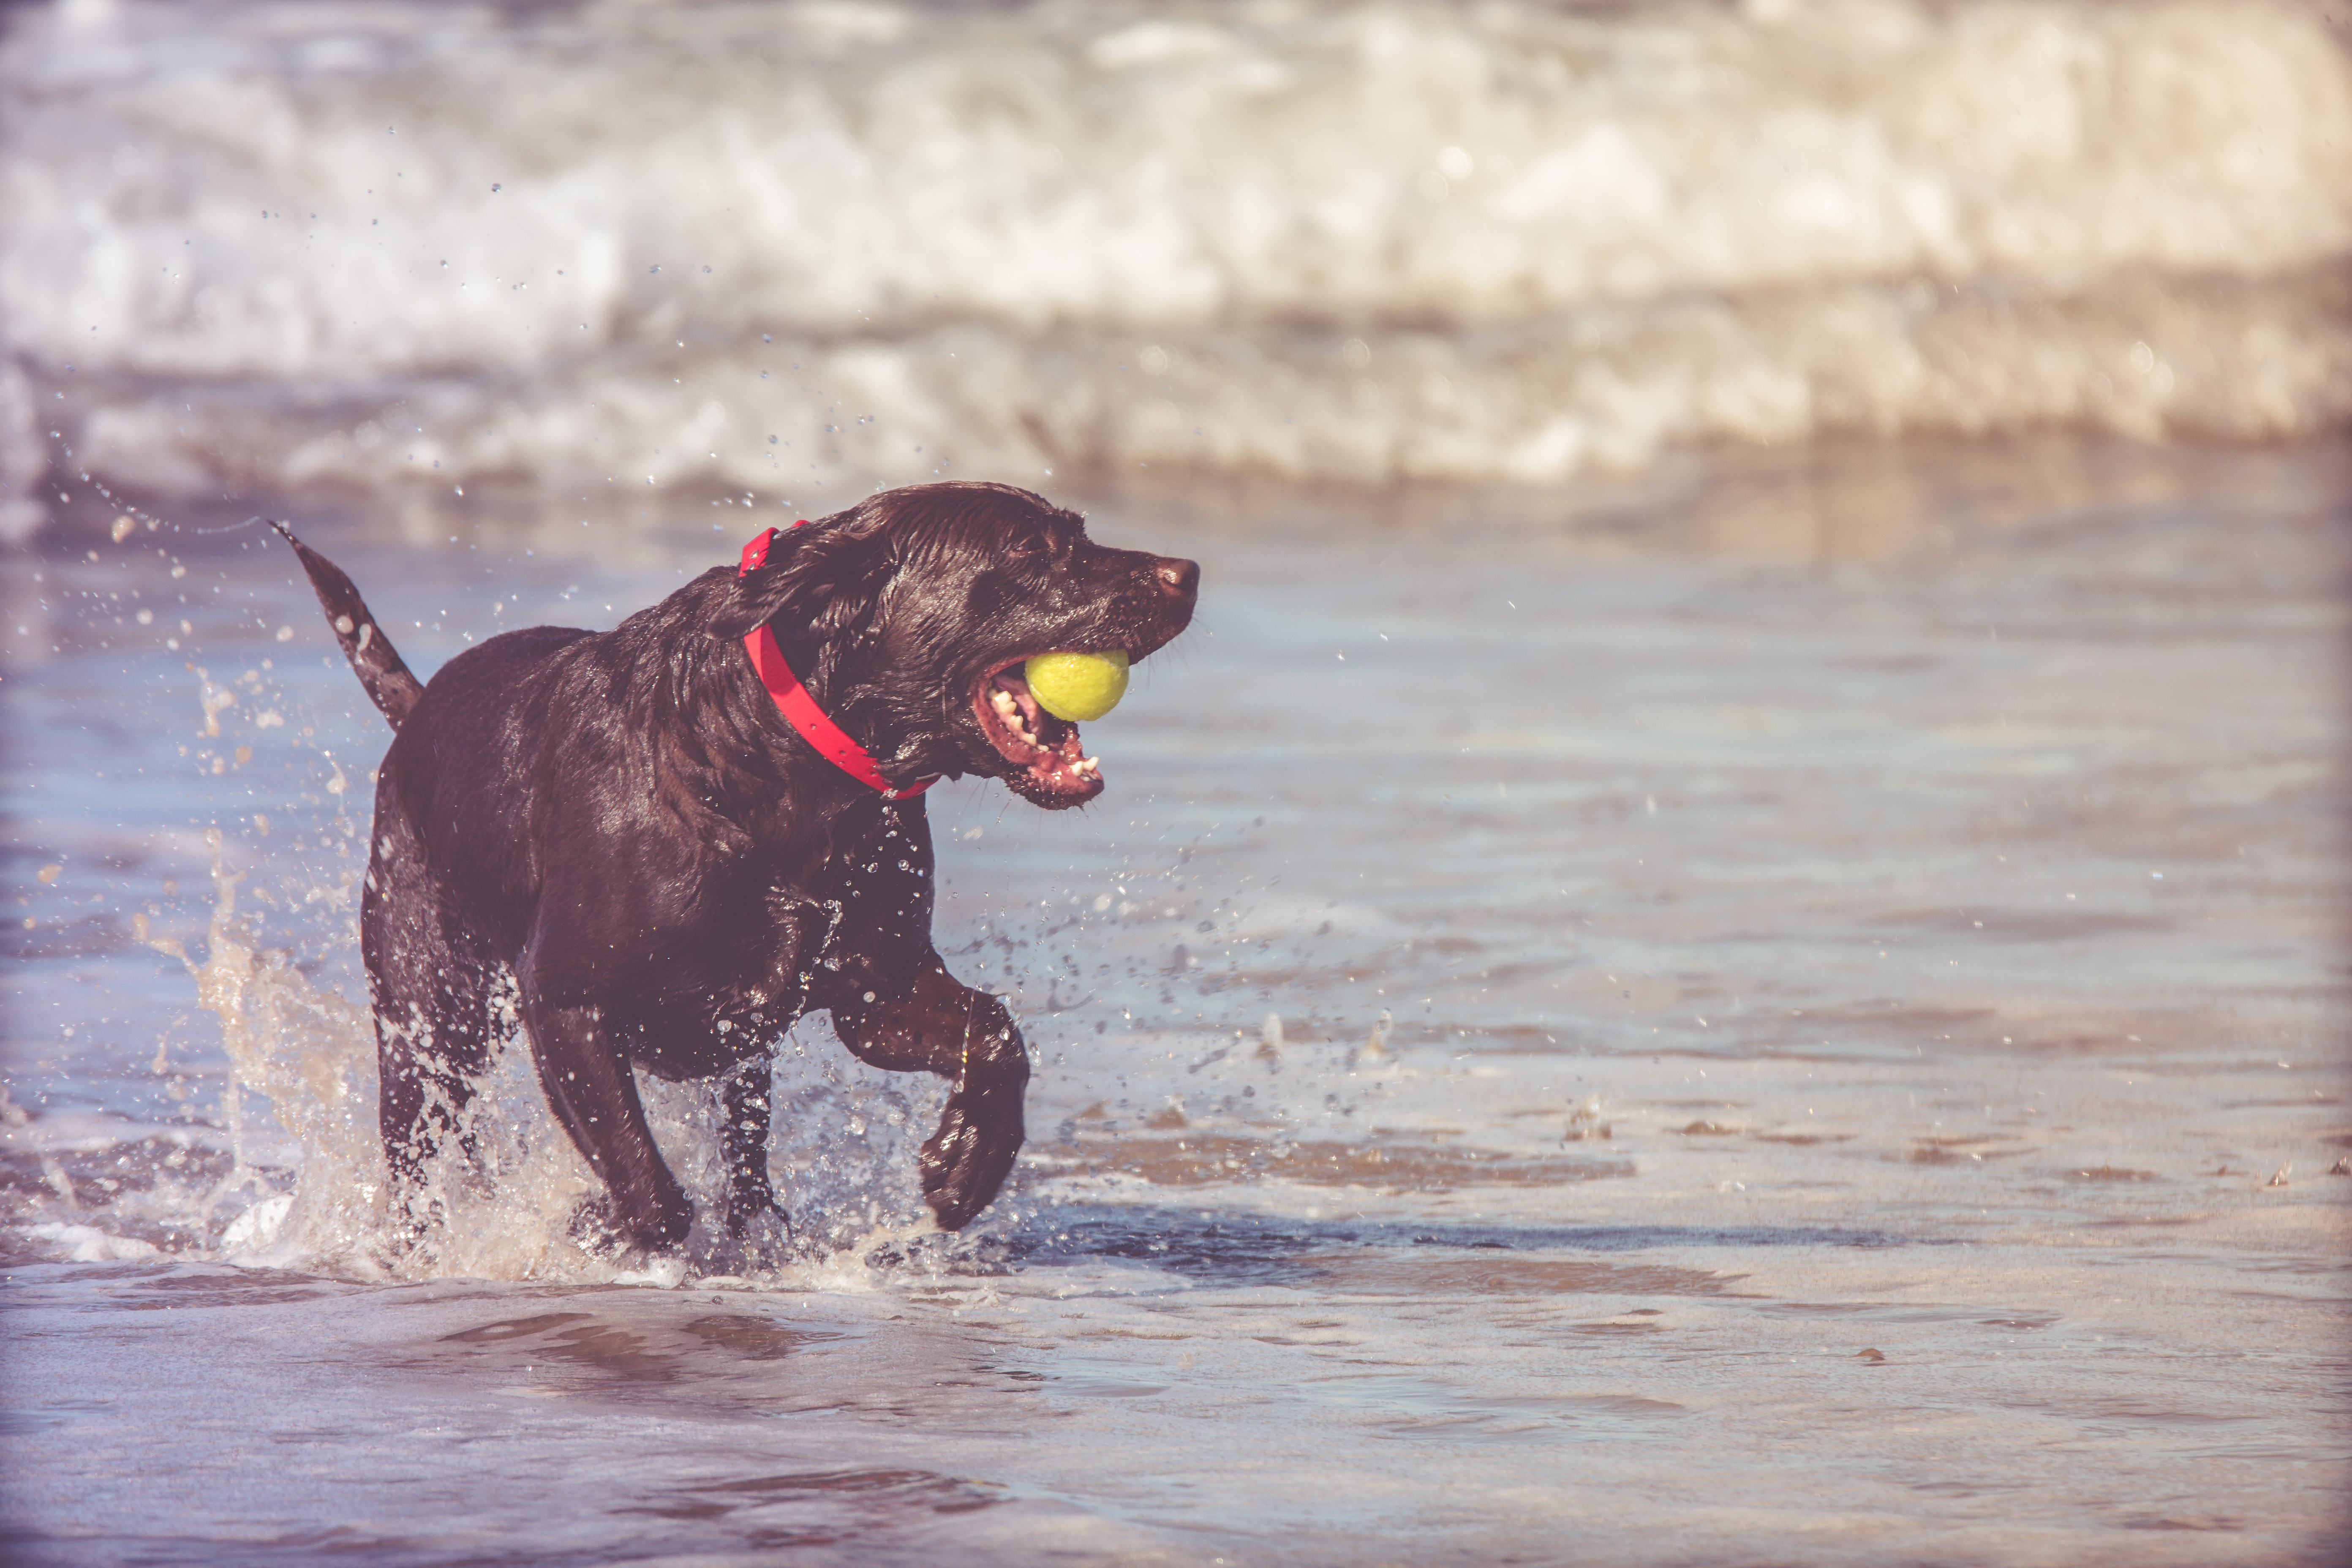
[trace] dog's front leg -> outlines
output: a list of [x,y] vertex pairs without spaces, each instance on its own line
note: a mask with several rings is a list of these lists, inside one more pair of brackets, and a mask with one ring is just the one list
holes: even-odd
[[626,1052],[598,1008],[588,1004],[549,1002],[528,974],[521,977],[525,1026],[542,1088],[555,1115],[611,1196],[613,1220],[628,1245],[652,1251],[673,1249],[686,1239],[692,1219],[692,1205],[662,1158],[649,1130]]
[[722,1146],[727,1181],[727,1226],[730,1235],[740,1240],[764,1219],[781,1223],[789,1242],[791,1219],[777,1200],[768,1171],[772,1087],[772,1064],[762,1054],[738,1065],[722,1079]]
[[832,1009],[836,1033],[859,1059],[887,1070],[932,1072],[955,1081],[940,1126],[919,1152],[920,1177],[925,1197],[942,1228],[961,1229],[994,1198],[1024,1139],[1023,1100],[1029,1071],[1025,1043],[1001,999],[961,984],[933,953],[906,995],[836,1005]]

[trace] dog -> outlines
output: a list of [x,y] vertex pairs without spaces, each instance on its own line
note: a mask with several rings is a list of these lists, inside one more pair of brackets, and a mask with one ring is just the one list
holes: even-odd
[[1022,673],[1040,652],[1125,650],[1137,662],[1177,637],[1192,618],[1200,574],[1196,563],[1093,543],[1080,516],[1008,485],[960,481],[890,489],[817,521],[760,533],[736,565],[713,568],[607,633],[549,626],[503,634],[463,651],[419,684],[344,574],[275,523],[296,551],[353,671],[395,732],[379,772],[361,933],[380,1052],[380,1131],[398,1209],[420,1235],[426,1169],[452,1141],[467,1146],[466,1110],[496,1047],[491,993],[509,972],[520,993],[520,1022],[551,1110],[605,1190],[592,1217],[608,1247],[644,1255],[680,1249],[695,1214],[650,1133],[632,1068],[668,1080],[722,1079],[725,1229],[738,1239],[771,1219],[791,1229],[767,1174],[769,1058],[782,1034],[803,1016],[824,1010],[849,1052],[875,1067],[952,1079],[941,1122],[919,1152],[920,1187],[940,1228],[960,1230],[993,1199],[1023,1143],[1027,1047],[1002,999],[957,982],[933,947],[934,852],[921,794],[937,777],[992,776],[1047,810],[1084,805],[1105,786],[1074,725],[1041,709]]

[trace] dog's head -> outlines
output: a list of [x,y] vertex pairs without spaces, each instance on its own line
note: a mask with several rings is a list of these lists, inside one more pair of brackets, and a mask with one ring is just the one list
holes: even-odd
[[1193,562],[1098,546],[1087,537],[1083,519],[1027,491],[992,483],[952,482],[894,489],[776,537],[764,563],[740,579],[713,631],[733,638],[769,624],[793,668],[826,711],[868,748],[887,776],[904,784],[932,773],[994,775],[1032,802],[1052,809],[1087,803],[1104,788],[1097,766],[1083,753],[1076,725],[1043,710],[1022,677],[1025,660],[1042,652],[1126,650],[1132,664],[1162,647],[1186,627],[1194,608],[1199,568]]

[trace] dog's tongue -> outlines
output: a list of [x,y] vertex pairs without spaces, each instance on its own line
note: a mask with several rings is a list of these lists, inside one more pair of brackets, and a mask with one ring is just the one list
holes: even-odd
[[995,689],[1011,696],[1028,729],[1033,732],[1039,732],[1040,717],[1049,719],[1051,715],[1045,715],[1020,668],[1016,667],[998,673],[993,679]]
[[1083,755],[1077,725],[1052,715],[1039,704],[1017,666],[994,676],[989,696],[992,708],[1016,742],[1033,753],[1025,764],[1034,779],[1055,790],[1072,791],[1087,787],[1099,780],[1099,759]]

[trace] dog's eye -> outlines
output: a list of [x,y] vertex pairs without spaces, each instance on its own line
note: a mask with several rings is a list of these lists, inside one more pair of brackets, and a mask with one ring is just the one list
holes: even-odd
[[1015,557],[1024,559],[1043,557],[1054,553],[1055,544],[1049,533],[1043,530],[1038,530],[1024,536],[1014,542],[1009,552]]

